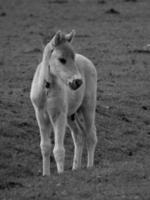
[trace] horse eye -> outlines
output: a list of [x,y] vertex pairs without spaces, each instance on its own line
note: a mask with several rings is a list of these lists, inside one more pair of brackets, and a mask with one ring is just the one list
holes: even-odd
[[59,60],[62,64],[66,64],[66,59],[62,58],[59,58]]

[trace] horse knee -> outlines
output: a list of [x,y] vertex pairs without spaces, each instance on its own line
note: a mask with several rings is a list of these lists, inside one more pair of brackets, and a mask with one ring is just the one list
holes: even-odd
[[86,141],[87,147],[88,149],[92,148],[96,148],[95,147],[97,143],[97,137],[96,132],[91,132],[91,133],[87,135]]
[[63,162],[64,160],[65,155],[65,151],[64,147],[59,148],[61,147],[54,147],[53,153],[55,158],[56,162]]
[[49,139],[48,141],[42,142],[41,141],[40,145],[42,156],[46,157],[50,157],[51,148],[51,144]]

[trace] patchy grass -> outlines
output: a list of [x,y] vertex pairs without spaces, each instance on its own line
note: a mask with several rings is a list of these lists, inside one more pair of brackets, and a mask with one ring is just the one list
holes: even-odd
[[[150,75],[149,64],[150,66],[149,51],[142,48],[149,43],[150,37],[148,28],[149,24],[149,2],[145,0],[141,1],[122,0],[100,1],[61,1],[39,0],[25,1],[21,0],[9,3],[6,1],[0,4],[0,47],[0,97],[0,175],[0,199],[25,200],[29,200],[34,199],[39,200],[52,199],[62,200],[91,199],[96,200],[100,199],[117,200],[150,199],[150,194],[149,190],[150,184],[150,107],[150,95],[149,91],[150,85],[149,79]],[[98,84],[96,118],[96,122],[98,138],[98,143],[95,155],[95,167],[89,170],[85,169],[86,161],[86,154],[84,151],[83,168],[77,171],[71,171],[73,155],[73,146],[70,134],[67,131],[65,142],[66,152],[65,173],[61,175],[57,174],[56,167],[53,155],[51,157],[51,177],[41,177],[41,161],[39,132],[35,118],[34,111],[29,99],[30,84],[36,67],[40,60],[42,55],[42,40],[53,34],[60,29],[67,32],[72,29],[76,29],[77,35],[73,44],[76,51],[90,58],[95,64],[98,74]],[[115,11],[119,11],[119,14],[113,14],[111,7]],[[108,15],[106,11],[111,11]]]

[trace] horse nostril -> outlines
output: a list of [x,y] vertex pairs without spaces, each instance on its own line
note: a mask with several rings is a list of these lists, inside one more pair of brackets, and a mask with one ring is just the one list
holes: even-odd
[[80,79],[75,79],[71,82],[69,82],[69,85],[71,89],[76,90],[77,89],[82,85],[83,81]]

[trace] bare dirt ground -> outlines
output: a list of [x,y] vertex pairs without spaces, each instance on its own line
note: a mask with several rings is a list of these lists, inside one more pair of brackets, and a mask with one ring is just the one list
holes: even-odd
[[[100,0],[86,1],[52,0],[1,0],[0,3],[0,200],[29,200],[33,199],[40,200],[114,200],[150,200],[150,51],[143,48],[146,44],[150,43],[150,0]],[[66,153],[65,173],[61,175],[57,175],[54,159],[55,158],[51,157],[52,164],[51,168],[52,174],[50,178],[41,177],[41,160],[39,132],[35,118],[33,109],[29,99],[30,84],[37,65],[41,59],[42,51],[42,47],[41,42],[46,35],[54,33],[58,29],[68,32],[73,29],[76,29],[77,34],[73,44],[76,51],[90,58],[95,64],[98,74],[98,93],[97,98],[96,121],[98,139],[98,143],[95,156],[95,168],[88,170],[85,168],[86,162],[86,154],[84,154],[83,165],[83,169],[72,172],[71,170],[73,154],[73,146],[71,136],[67,132],[65,141]]]

